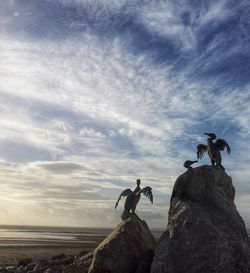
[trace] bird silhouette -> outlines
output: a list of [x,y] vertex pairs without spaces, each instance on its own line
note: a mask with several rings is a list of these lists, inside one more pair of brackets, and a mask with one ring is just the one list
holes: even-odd
[[138,203],[140,199],[142,193],[147,197],[150,199],[151,203],[153,203],[153,199],[152,188],[147,186],[141,189],[140,187],[140,183],[141,183],[140,179],[137,179],[137,185],[133,192],[131,189],[125,189],[119,196],[117,201],[115,205],[115,209],[116,209],[118,205],[121,198],[122,197],[126,197],[126,199],[124,205],[124,210],[122,214],[121,215],[121,219],[123,220],[127,219],[130,215],[130,211],[132,211],[132,214],[135,214],[135,210]]
[[224,151],[225,147],[229,155],[231,152],[231,150],[227,142],[223,139],[217,139],[214,143],[213,141],[217,138],[215,134],[211,133],[203,133],[208,136],[207,143],[207,145],[201,144],[200,143],[197,147],[197,158],[200,159],[201,159],[206,151],[207,151],[211,161],[212,166],[216,165],[215,164],[221,167],[225,170],[221,163],[222,160],[220,151]]
[[188,160],[184,162],[183,166],[189,170],[193,170],[194,169],[190,166],[193,164],[199,161],[195,160],[195,161]]

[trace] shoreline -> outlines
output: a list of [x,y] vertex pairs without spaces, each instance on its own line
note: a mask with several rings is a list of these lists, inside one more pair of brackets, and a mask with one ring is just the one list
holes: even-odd
[[45,242],[37,240],[25,240],[21,242],[18,240],[9,240],[7,244],[5,240],[0,240],[0,268],[3,267],[3,268],[10,267],[17,265],[21,260],[25,259],[30,258],[35,261],[46,259],[50,259],[51,257],[56,256],[62,254],[69,256],[77,256],[81,253],[87,253],[93,251],[95,248],[106,236],[92,236],[90,239],[89,236],[81,236],[80,241],[76,240],[72,242],[62,240],[58,240],[54,242],[48,244]]
[[74,256],[79,255],[79,253],[92,251],[111,231],[107,229],[92,229],[88,228],[84,229],[74,228],[41,227],[23,227],[19,226],[5,227],[1,226],[0,231],[0,267],[16,266],[18,262],[24,259],[30,258],[35,261],[50,258],[57,255],[64,254],[68,256]]
[[85,246],[66,246],[60,245],[62,246],[45,246],[39,247],[41,246],[33,247],[28,246],[22,247],[0,247],[0,268],[3,267],[9,267],[17,265],[21,260],[28,258],[30,258],[35,261],[39,260],[48,259],[54,256],[62,254],[76,256],[80,253],[86,252],[87,253],[93,250],[94,248],[95,247]]

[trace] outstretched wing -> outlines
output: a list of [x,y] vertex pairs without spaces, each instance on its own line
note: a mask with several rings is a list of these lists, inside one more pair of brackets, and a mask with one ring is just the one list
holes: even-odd
[[202,144],[198,144],[200,145],[197,145],[197,157],[198,159],[202,159],[203,155],[207,150],[207,145]]
[[225,147],[227,149],[227,153],[230,154],[231,152],[231,150],[227,142],[223,139],[217,139],[215,143],[214,143],[219,150],[224,151]]
[[138,194],[143,193],[146,197],[150,199],[151,203],[153,203],[153,199],[152,188],[148,186],[142,189],[138,192],[137,193],[136,195],[140,195]]
[[121,197],[125,197],[129,195],[131,193],[132,193],[131,189],[125,189],[120,195],[117,200],[116,204],[115,205],[115,209],[116,209],[118,205],[121,198]]

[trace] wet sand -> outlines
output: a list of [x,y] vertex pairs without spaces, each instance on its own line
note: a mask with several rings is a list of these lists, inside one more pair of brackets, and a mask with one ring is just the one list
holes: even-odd
[[47,240],[36,238],[0,238],[0,266],[7,266],[17,264],[21,260],[25,258],[31,258],[35,260],[40,259],[45,259],[53,256],[58,255],[63,253],[67,255],[77,255],[81,252],[88,252],[92,250],[105,238],[109,231],[99,229],[101,230],[90,232],[93,234],[78,234],[74,235],[74,240],[56,239],[51,239]]
[[[35,260],[48,258],[57,255],[64,253],[65,254],[72,255],[76,255],[82,251],[85,250],[81,247],[70,247],[66,248],[62,246],[63,247],[17,247],[13,248],[13,247],[9,248],[9,247],[0,248],[0,266],[8,266],[17,264],[20,260],[27,258],[31,258]],[[87,251],[92,249],[90,248],[86,248],[86,252],[89,252]]]

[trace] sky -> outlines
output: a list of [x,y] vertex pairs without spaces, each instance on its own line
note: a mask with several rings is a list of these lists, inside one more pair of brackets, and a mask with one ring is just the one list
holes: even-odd
[[[136,179],[141,178],[142,186],[151,186],[154,194],[153,206],[146,197],[142,197],[137,209],[138,215],[152,227],[163,228],[167,225],[167,217],[171,193],[176,178],[185,171],[182,163],[186,160],[196,160],[196,144],[207,142],[204,132],[213,132],[220,138],[226,139],[232,150],[231,156],[224,153],[222,163],[233,180],[236,191],[236,205],[247,226],[250,227],[250,68],[250,4],[248,0],[129,0],[1,0],[0,5],[0,207],[0,224],[100,227],[114,227],[119,223],[123,205],[123,199],[116,211],[114,205],[119,194],[126,188],[134,188]],[[210,163],[207,154],[196,166]]]

